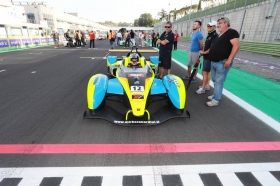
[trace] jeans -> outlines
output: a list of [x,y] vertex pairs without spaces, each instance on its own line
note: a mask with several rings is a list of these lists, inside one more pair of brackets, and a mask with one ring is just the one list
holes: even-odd
[[115,48],[114,47],[114,43],[116,43],[114,41],[110,41],[111,49]]
[[82,44],[84,48],[85,46],[85,40],[82,36],[81,41]]
[[224,68],[224,64],[226,60],[225,58],[224,60],[223,60],[216,62],[211,61],[211,73],[212,79],[214,83],[214,92],[212,100],[214,100],[218,102],[220,101],[222,94],[224,83],[226,79],[227,74],[232,66],[233,61],[231,61],[231,63],[229,67],[228,68]]

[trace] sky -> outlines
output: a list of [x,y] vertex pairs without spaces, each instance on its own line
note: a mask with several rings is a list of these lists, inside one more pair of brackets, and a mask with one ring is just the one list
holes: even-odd
[[92,20],[96,22],[100,22],[111,21],[117,23],[121,22],[134,23],[134,20],[139,18],[141,14],[150,13],[154,18],[158,18],[157,14],[163,9],[167,11],[173,10],[174,8],[179,9],[186,6],[186,5],[190,6],[192,2],[192,4],[198,4],[198,0],[139,0],[78,0],[72,1],[68,0],[42,0],[46,3],[48,7],[65,12],[78,12],[78,15],[81,17]]

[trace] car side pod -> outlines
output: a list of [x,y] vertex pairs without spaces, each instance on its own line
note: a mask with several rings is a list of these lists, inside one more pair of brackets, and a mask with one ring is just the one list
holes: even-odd
[[108,78],[106,75],[102,74],[97,74],[93,76],[92,76],[89,81],[88,83],[87,90],[87,99],[88,109],[92,112],[98,112],[105,104],[105,96],[107,91],[108,85]]
[[182,110],[185,108],[186,98],[186,91],[184,83],[180,77],[170,74],[165,76],[164,76],[162,81],[168,93],[169,100],[176,109]]

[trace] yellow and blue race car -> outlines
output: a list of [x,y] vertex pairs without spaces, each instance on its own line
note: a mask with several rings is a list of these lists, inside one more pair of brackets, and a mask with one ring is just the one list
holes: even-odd
[[[155,77],[158,71],[159,56],[152,56],[147,60],[140,54],[134,46],[132,49],[127,55],[122,58],[118,58],[117,56],[108,56],[107,61],[108,75],[102,74],[93,75],[88,82],[87,91],[87,101],[88,109],[84,114],[84,118],[92,118],[103,119],[119,125],[134,126],[139,126],[156,125],[173,118],[190,118],[189,112],[185,110],[186,98],[186,91],[184,83],[178,76],[169,74],[160,79]],[[149,109],[150,105],[158,102],[165,103],[159,108],[157,108],[158,104],[153,108],[154,112]],[[119,107],[113,103],[122,104],[126,108],[125,112],[121,113]],[[111,101],[112,103],[108,104],[105,103]],[[112,99],[112,97],[116,97],[116,99]]]

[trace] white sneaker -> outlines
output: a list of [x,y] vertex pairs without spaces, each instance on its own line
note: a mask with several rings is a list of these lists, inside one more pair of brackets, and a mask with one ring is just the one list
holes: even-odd
[[[204,90],[208,90],[206,91],[210,90],[210,86],[206,86],[205,85]],[[199,86],[200,89],[202,86]]]
[[219,103],[219,101],[213,100],[210,101],[205,103],[210,107],[217,106]]
[[205,90],[201,88],[200,88],[195,92],[198,94],[206,93],[205,92]]
[[207,97],[208,100],[212,100],[213,96],[213,95]]

